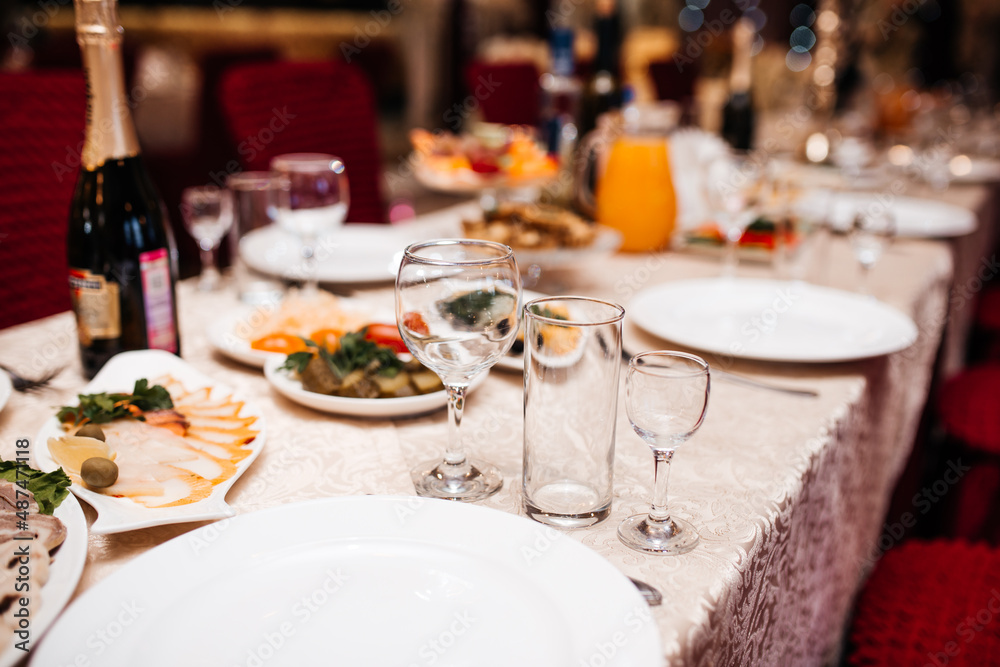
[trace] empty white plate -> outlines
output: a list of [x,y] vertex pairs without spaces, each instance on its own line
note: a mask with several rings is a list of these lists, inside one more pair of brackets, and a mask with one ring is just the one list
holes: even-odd
[[910,318],[894,308],[868,297],[839,290],[802,283],[770,280],[712,278],[669,282],[641,291],[626,308],[627,317],[649,333],[684,346],[728,357],[791,362],[837,362],[878,356],[907,348],[917,339],[917,328]]
[[[200,528],[144,553],[87,592],[64,613],[37,651],[36,665],[69,665],[81,655],[106,667],[212,666],[260,664],[268,667],[314,665],[450,665],[575,667],[582,664],[642,667],[660,666],[663,659],[656,626],[644,601],[628,579],[597,553],[555,530],[511,514],[472,505],[411,497],[359,496],[288,504]],[[107,644],[93,641],[108,624],[124,617],[129,624]]]
[[795,204],[796,209],[804,214],[824,217],[837,231],[847,231],[851,226],[855,216],[860,211],[869,210],[873,211],[888,210],[896,217],[896,236],[910,238],[941,238],[967,235],[977,228],[977,219],[974,213],[964,208],[934,200],[900,196],[889,193],[865,193],[849,192],[835,194],[832,199],[821,194],[807,194]]

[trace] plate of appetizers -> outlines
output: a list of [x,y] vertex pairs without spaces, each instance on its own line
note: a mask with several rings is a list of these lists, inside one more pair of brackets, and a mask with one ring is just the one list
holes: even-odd
[[[77,500],[66,489],[70,481],[60,472],[46,474],[23,466],[19,473],[14,462],[0,462],[0,530],[0,555],[7,570],[2,579],[4,583],[0,588],[0,603],[4,609],[0,615],[0,667],[10,667],[20,662],[29,651],[34,651],[36,644],[68,602],[75,590],[86,561],[88,537],[86,519]],[[28,502],[27,510],[19,510],[16,504],[20,500]],[[19,621],[28,618],[29,628],[22,628]],[[21,520],[29,524],[26,531],[18,524]],[[24,488],[14,480],[26,482]]]
[[90,530],[96,534],[114,533],[166,524],[225,518],[236,514],[225,501],[225,494],[259,454],[267,437],[262,413],[231,389],[202,374],[176,356],[161,350],[124,352],[112,358],[81,392],[75,405],[64,406],[40,427],[33,455],[38,468],[46,472],[62,467],[73,482],[70,490],[99,513]]
[[222,531],[211,525],[180,536],[142,554],[88,590],[62,615],[37,653],[38,665],[68,665],[79,655],[93,659],[96,654],[89,641],[128,600],[145,610],[99,657],[102,667],[262,664],[283,666],[317,664],[370,665],[446,664],[483,666],[542,665],[565,667],[598,663],[607,667],[659,667],[664,661],[657,623],[635,586],[609,560],[564,534],[520,516],[485,507],[417,497],[351,496],[287,504],[234,517]]

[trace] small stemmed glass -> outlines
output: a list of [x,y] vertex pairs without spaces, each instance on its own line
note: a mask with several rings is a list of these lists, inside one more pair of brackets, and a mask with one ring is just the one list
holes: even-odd
[[314,295],[319,287],[316,275],[316,243],[320,235],[342,225],[347,215],[349,204],[349,185],[344,162],[336,156],[319,153],[295,153],[276,156],[271,160],[270,167],[279,179],[277,215],[279,225],[300,238],[302,243],[301,256],[302,295],[308,296]]
[[396,318],[400,334],[414,357],[440,377],[448,393],[449,430],[448,445],[444,458],[422,463],[410,472],[418,495],[462,501],[475,501],[488,497],[500,489],[503,477],[493,464],[466,457],[460,430],[467,390],[473,378],[496,363],[512,346],[518,330],[522,296],[518,269],[512,249],[496,242],[446,239],[413,244],[406,248],[398,273],[395,289]]
[[234,219],[233,199],[231,191],[211,185],[187,188],[182,191],[180,207],[185,228],[197,242],[200,250],[201,270],[198,286],[201,291],[212,291],[218,288],[221,282],[221,276],[217,263],[216,251],[222,239],[232,226]]
[[692,550],[699,541],[698,533],[690,523],[671,516],[667,508],[667,486],[670,462],[676,447],[690,438],[702,424],[706,412],[710,388],[710,374],[708,364],[700,357],[680,352],[654,351],[636,355],[630,361],[626,377],[626,406],[629,419],[635,431],[652,449],[655,460],[654,487],[651,509],[648,515],[640,514],[625,519],[618,528],[619,540],[633,549],[660,554],[680,554]]
[[708,206],[715,216],[717,224],[722,228],[726,243],[726,250],[722,274],[727,277],[735,277],[738,265],[738,245],[746,228],[757,216],[756,206],[759,202],[764,169],[765,165],[749,154],[742,154],[734,151],[718,157],[707,164],[703,174],[703,186]]
[[860,211],[856,213],[849,233],[850,243],[862,270],[862,276],[859,290],[862,295],[871,296],[870,287],[870,273],[895,235],[896,228],[895,219],[890,211],[883,209],[878,210]]

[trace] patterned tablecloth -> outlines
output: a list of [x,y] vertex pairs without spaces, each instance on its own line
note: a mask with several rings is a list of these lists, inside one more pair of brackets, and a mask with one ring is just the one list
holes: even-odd
[[[793,386],[819,390],[819,398],[801,398],[715,381],[705,426],[674,458],[670,489],[672,510],[698,527],[703,539],[695,551],[679,557],[655,557],[628,550],[616,538],[616,526],[626,515],[645,510],[651,493],[652,457],[646,445],[633,433],[619,405],[613,515],[598,526],[569,533],[629,575],[646,580],[664,592],[664,605],[653,610],[669,665],[817,665],[835,660],[852,598],[881,547],[891,544],[891,535],[882,533],[892,488],[908,456],[928,390],[934,360],[946,325],[955,244],[937,241],[898,240],[873,271],[874,295],[913,316],[920,338],[910,349],[885,357],[851,363],[815,365],[736,362],[730,369]],[[231,490],[228,500],[241,513],[312,498],[362,494],[412,494],[409,465],[442,453],[446,412],[392,421],[335,417],[298,406],[273,392],[260,372],[229,360],[211,349],[205,330],[214,318],[237,305],[230,293],[201,294],[190,281],[180,284],[179,299],[184,358],[205,373],[236,388],[262,408],[270,437],[260,457]],[[82,384],[72,317],[67,313],[0,332],[0,359],[25,371],[69,364],[47,392],[14,395],[0,416],[0,454],[11,457],[16,437],[32,437],[54,407],[71,401]],[[521,376],[496,370],[469,399],[463,429],[472,452],[501,466],[506,482],[501,492],[483,504],[510,513],[519,513],[522,434]],[[606,297],[626,305],[640,288],[668,280],[717,274],[716,259],[679,254],[617,255],[573,271],[545,275],[538,288]],[[139,554],[196,526],[185,524],[89,538],[89,554],[77,596]],[[806,275],[847,290],[855,287],[859,269],[844,238],[834,238],[805,250],[798,259]],[[631,327],[626,314],[625,348],[632,351],[670,346]],[[975,208],[985,207],[986,190],[971,187],[958,192]],[[374,302],[392,303],[390,286],[363,293]],[[769,267],[747,264],[741,273],[767,277]]]

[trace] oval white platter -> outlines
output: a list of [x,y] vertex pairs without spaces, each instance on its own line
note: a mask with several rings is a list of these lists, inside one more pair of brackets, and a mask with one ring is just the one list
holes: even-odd
[[[31,616],[28,649],[33,651],[44,634],[72,597],[85,565],[88,545],[88,535],[86,519],[80,504],[74,496],[70,493],[54,512],[54,516],[62,521],[67,530],[65,540],[59,547],[49,567],[49,578],[39,592],[40,603]],[[24,658],[25,653],[14,645],[21,640],[15,635],[0,656],[0,667],[12,667]],[[38,553],[31,556],[37,559]]]
[[[225,494],[258,456],[266,441],[266,428],[262,413],[245,400],[239,416],[257,418],[252,427],[260,432],[247,447],[251,453],[237,464],[237,470],[232,477],[213,487],[211,494],[200,501],[175,507],[151,508],[143,506],[127,498],[117,498],[94,492],[77,484],[70,486],[72,492],[97,510],[98,517],[89,530],[95,534],[109,534],[167,524],[218,519],[232,516],[236,513],[225,501]],[[151,381],[169,375],[182,384],[187,392],[211,386],[211,397],[231,396],[240,401],[238,393],[203,374],[173,354],[158,350],[143,350],[122,353],[112,357],[90,383],[79,392],[84,394],[104,392],[130,392],[137,379],[145,378]],[[57,437],[66,434],[54,414],[41,428],[36,438],[36,446],[32,453],[37,467],[45,472],[59,467],[49,454],[46,443],[50,437]]]
[[89,590],[63,614],[37,652],[36,665],[71,665],[77,656],[96,657],[88,641],[128,604],[140,612],[131,615],[128,629],[103,649],[98,662],[105,667],[261,664],[271,667],[311,665],[448,665],[576,667],[587,663],[616,667],[659,667],[664,661],[656,624],[645,602],[628,579],[604,558],[566,535],[522,517],[479,506],[413,497],[357,496],[286,504],[192,531],[142,554]]
[[[294,379],[286,372],[278,369],[284,362],[284,356],[269,358],[265,363],[264,368],[265,376],[273,388],[290,400],[304,406],[328,413],[356,417],[389,418],[414,416],[434,411],[447,405],[447,393],[443,390],[416,396],[397,398],[354,398],[326,395],[304,390],[300,381]],[[470,391],[481,385],[489,371],[484,371],[474,378],[469,387]]]
[[844,291],[798,282],[768,280],[711,278],[670,282],[642,290],[626,307],[627,317],[647,332],[684,346],[728,357],[787,362],[838,362],[879,356],[908,348],[917,338],[917,327],[907,315],[874,299]]

